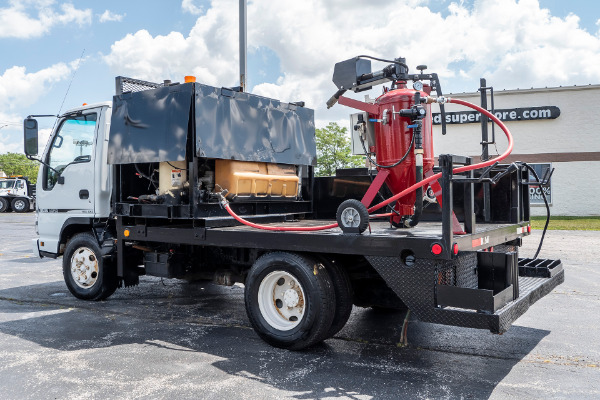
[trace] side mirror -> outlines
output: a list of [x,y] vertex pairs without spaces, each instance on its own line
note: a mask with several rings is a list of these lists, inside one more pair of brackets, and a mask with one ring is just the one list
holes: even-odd
[[24,119],[24,151],[27,156],[34,156],[38,154],[38,125],[37,120],[30,118]]

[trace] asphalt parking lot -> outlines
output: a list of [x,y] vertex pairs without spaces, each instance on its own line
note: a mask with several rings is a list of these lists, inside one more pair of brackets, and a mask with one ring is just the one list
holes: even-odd
[[[335,337],[308,351],[294,352],[275,349],[262,342],[250,327],[243,307],[243,288],[219,286],[143,277],[139,286],[120,290],[104,302],[85,302],[72,297],[63,283],[61,260],[37,259],[30,254],[30,239],[36,236],[33,228],[34,214],[0,214],[0,398],[5,399],[102,399],[111,398],[234,399],[400,399],[477,398],[510,399],[559,398],[600,399],[600,232],[549,231],[541,256],[563,259],[567,281],[529,309],[504,336],[487,332],[411,321],[408,328],[409,346],[397,347],[404,313],[383,313],[355,307],[348,325]],[[521,250],[521,256],[533,256],[541,232],[536,230]]]

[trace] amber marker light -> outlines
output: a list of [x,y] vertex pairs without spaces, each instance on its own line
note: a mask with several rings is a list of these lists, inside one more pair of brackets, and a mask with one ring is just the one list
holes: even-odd
[[194,76],[185,76],[184,78],[184,82],[187,83],[196,82],[196,77]]
[[131,232],[127,229],[125,229],[123,234],[124,234],[125,237],[129,237],[130,233]]

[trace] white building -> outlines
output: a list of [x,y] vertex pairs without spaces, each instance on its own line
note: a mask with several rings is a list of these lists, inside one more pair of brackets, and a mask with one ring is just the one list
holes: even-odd
[[[524,161],[533,164],[541,164],[535,169],[555,168],[551,181],[550,193],[552,215],[584,216],[600,215],[598,200],[600,195],[600,85],[494,91],[494,106],[496,113],[504,122],[514,136],[514,150],[505,162]],[[477,113],[469,113],[470,109],[454,104],[447,104],[447,120],[456,122],[447,125],[447,135],[442,136],[440,125],[434,125],[434,154],[453,154],[473,156],[478,160],[481,153],[481,124]],[[495,128],[497,146],[490,145],[490,155],[501,154],[506,149],[507,141],[502,129]],[[530,193],[532,201],[532,215],[545,215],[543,201],[534,193]],[[449,94],[448,97],[459,98],[480,105],[480,93]],[[433,105],[434,121],[440,121],[437,106]]]

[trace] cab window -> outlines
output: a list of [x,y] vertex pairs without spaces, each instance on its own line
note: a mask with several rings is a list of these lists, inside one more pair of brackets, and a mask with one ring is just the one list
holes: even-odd
[[0,180],[0,189],[12,189],[14,186],[15,181],[13,180]]
[[46,167],[45,172],[46,177],[44,189],[49,190],[54,187],[58,179],[58,173],[62,173],[67,166],[74,164],[90,162],[92,157],[95,130],[97,117],[96,113],[74,115],[63,119],[59,128],[53,139],[48,156],[47,162],[54,170]]

